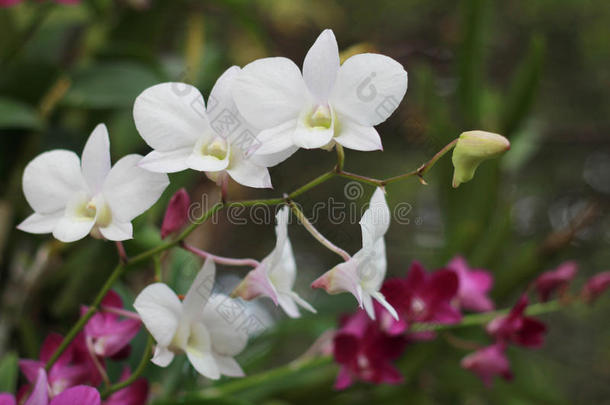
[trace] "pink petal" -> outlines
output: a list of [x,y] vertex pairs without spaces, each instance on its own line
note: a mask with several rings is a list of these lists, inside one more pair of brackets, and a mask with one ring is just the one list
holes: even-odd
[[348,388],[352,383],[352,378],[350,374],[350,372],[348,368],[344,366],[343,365],[340,369],[338,374],[334,385],[334,389],[338,390],[342,390]]
[[190,197],[184,188],[180,188],[171,198],[166,210],[161,229],[161,238],[164,239],[169,235],[178,231],[188,223],[189,219],[189,210],[191,203]]
[[278,299],[277,292],[269,279],[263,263],[257,267],[249,272],[244,279],[236,288],[231,295],[233,297],[239,296],[245,300],[250,300],[260,296],[266,296],[272,299],[276,306],[278,303]]
[[[47,337],[43,343],[41,349],[40,356],[40,360],[46,363],[51,357],[55,351],[60,345],[64,338],[60,335],[55,333],[50,333]],[[55,365],[63,365],[67,364],[71,361],[72,357],[72,350],[70,346],[59,358],[55,363]]]
[[25,405],[47,405],[48,401],[48,385],[46,373],[43,369],[39,369],[38,374],[35,385],[29,398],[25,403]]
[[38,377],[39,370],[44,368],[45,363],[40,361],[27,359],[22,359],[24,360],[19,360],[19,368],[26,378],[31,384],[35,383]]
[[610,271],[606,271],[598,274],[589,279],[583,288],[582,294],[587,300],[591,302],[597,299],[604,291],[610,287]]
[[14,395],[6,393],[1,393],[0,396],[0,405],[16,405],[16,401]]
[[94,388],[86,386],[76,386],[78,387],[69,388],[58,395],[51,401],[49,405],[101,405],[101,400],[99,392]]
[[113,356],[125,347],[126,347],[139,331],[141,327],[141,321],[134,319],[127,319],[123,321],[116,322],[109,327],[105,336],[100,339],[104,339],[103,343],[104,349],[104,356],[109,357]]

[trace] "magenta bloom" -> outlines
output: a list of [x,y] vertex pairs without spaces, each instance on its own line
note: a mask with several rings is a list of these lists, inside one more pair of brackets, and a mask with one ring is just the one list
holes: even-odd
[[[66,389],[57,395],[49,402],[49,381],[46,373],[42,367],[36,373],[35,384],[29,397],[23,405],[101,405],[101,400],[98,391],[94,388],[82,385]],[[0,405],[16,405],[16,400],[11,394],[0,394]]]
[[0,393],[0,405],[16,405],[16,401],[14,395],[7,393]]
[[482,269],[470,269],[465,259],[460,256],[455,256],[447,265],[447,269],[455,272],[459,281],[459,286],[457,296],[457,303],[461,309],[479,312],[484,312],[493,310],[494,304],[487,295],[493,284],[493,278],[490,272]]
[[417,262],[413,262],[406,278],[393,278],[385,281],[381,290],[386,299],[396,310],[399,316],[398,322],[382,307],[378,305],[376,309],[381,329],[392,335],[400,334],[406,331],[410,323],[431,323],[450,324],[459,322],[461,318],[459,311],[451,305],[451,301],[455,298],[458,290],[458,278],[455,272],[443,269],[430,274],[426,273],[423,267]]
[[473,372],[483,381],[486,386],[491,386],[494,378],[497,375],[507,380],[511,380],[513,376],[510,369],[510,365],[505,353],[505,346],[499,343],[480,349],[463,358],[460,365],[465,369]]
[[[147,380],[143,378],[139,378],[130,385],[116,392],[103,401],[103,405],[144,405],[148,399],[149,388]],[[123,381],[130,377],[130,372],[129,368],[125,368],[119,381]]]
[[[89,373],[87,366],[79,362],[74,361],[75,357],[75,347],[71,344],[59,358],[44,377],[48,384],[48,389],[51,397],[58,395],[66,389],[73,386],[87,382]],[[35,384],[38,379],[40,370],[44,368],[45,364],[59,346],[62,340],[62,336],[57,334],[50,334],[43,343],[40,354],[40,360],[23,359],[19,361],[19,367],[26,378],[31,384]]]
[[588,301],[591,302],[597,299],[604,291],[610,287],[610,271],[606,271],[598,274],[590,278],[587,282],[583,288],[582,293],[583,297]]
[[189,209],[191,202],[190,198],[187,192],[184,188],[180,188],[171,198],[166,210],[161,229],[161,238],[164,239],[169,235],[178,231],[188,223],[189,219]]
[[522,346],[536,348],[542,346],[547,329],[545,324],[535,318],[523,316],[528,304],[528,297],[524,294],[512,309],[508,315],[498,317],[491,321],[486,328],[487,332],[501,342],[511,342]]
[[535,284],[537,290],[541,301],[545,302],[548,301],[553,292],[559,289],[564,289],[575,276],[578,270],[578,266],[576,262],[571,261],[567,261],[558,266],[555,270],[547,271],[543,273],[536,279]]
[[[113,291],[109,291],[101,303],[101,311],[96,313],[87,323],[84,329],[87,347],[92,349],[97,356],[104,357],[111,357],[115,358],[119,355],[124,353],[129,354],[128,348],[130,342],[140,330],[141,325],[141,321],[136,318],[137,314],[124,310],[122,301],[119,295]],[[121,319],[121,315],[133,315],[133,318]],[[80,312],[84,314],[88,309],[84,307]]]
[[360,310],[346,319],[340,330],[336,333],[333,344],[333,353],[335,360],[341,367],[335,383],[335,388],[340,390],[348,387],[357,379],[378,384],[382,383],[395,384],[402,382],[402,377],[399,371],[391,363],[402,354],[407,342],[406,338],[402,336],[390,336],[379,330],[378,324],[370,319],[364,310]]

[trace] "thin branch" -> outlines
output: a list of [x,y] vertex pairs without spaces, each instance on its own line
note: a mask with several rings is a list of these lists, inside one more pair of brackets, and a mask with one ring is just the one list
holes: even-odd
[[324,246],[333,252],[337,254],[343,258],[343,260],[347,261],[351,258],[349,254],[344,250],[335,245],[321,234],[309,221],[304,214],[293,201],[289,201],[289,205],[297,218],[313,237],[317,240]]
[[207,259],[209,258],[218,264],[222,264],[232,266],[248,266],[256,268],[261,263],[254,259],[249,258],[241,259],[230,258],[226,257],[218,256],[197,248],[186,243],[185,241],[180,242],[180,246],[186,250],[202,258]]
[[105,399],[114,393],[130,385],[136,381],[143,372],[148,364],[150,356],[152,352],[153,338],[149,335],[146,347],[143,354],[139,364],[137,368],[128,378],[109,387],[101,394],[102,398]]

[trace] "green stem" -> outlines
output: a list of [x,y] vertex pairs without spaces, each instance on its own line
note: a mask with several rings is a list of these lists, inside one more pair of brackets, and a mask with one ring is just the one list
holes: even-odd
[[343,170],[345,159],[345,155],[343,147],[339,144],[337,143],[335,147],[336,147],[337,155],[337,172],[342,172]]
[[93,302],[86,312],[71,329],[66,335],[60,345],[55,351],[45,365],[45,368],[48,372],[52,366],[75,338],[89,320],[95,313],[104,297],[109,290],[125,269],[125,265],[119,263],[98,293]]
[[153,340],[152,336],[149,335],[145,349],[139,364],[135,371],[126,379],[108,387],[102,394],[102,399],[105,399],[114,393],[130,385],[138,379],[145,369],[148,364],[150,356],[152,352]]
[[[484,324],[488,323],[495,318],[501,316],[508,314],[511,308],[501,310],[486,312],[484,313],[465,315],[460,323],[451,325],[449,324],[428,324],[424,323],[411,325],[410,330],[418,332],[421,331],[436,331],[452,329],[456,329]],[[562,305],[559,300],[554,300],[546,302],[530,305],[526,310],[526,314],[532,316],[544,314],[550,312],[556,311],[562,308]]]
[[254,387],[266,385],[275,381],[283,379],[287,376],[305,372],[332,364],[332,357],[328,356],[313,357],[292,362],[286,365],[278,367],[262,373],[252,375],[245,378],[237,379],[221,385],[204,389],[195,396],[198,398],[214,398],[221,397],[243,391]]
[[422,177],[436,164],[436,162],[448,152],[455,147],[459,138],[456,138],[451,142],[444,147],[438,152],[427,162],[422,165],[417,169],[413,171],[400,175],[388,178],[382,181],[384,185],[399,181],[413,176],[417,176],[423,184],[426,184]]

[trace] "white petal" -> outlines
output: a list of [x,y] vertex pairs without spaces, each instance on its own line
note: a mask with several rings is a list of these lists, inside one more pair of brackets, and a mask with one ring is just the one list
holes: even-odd
[[149,171],[163,173],[172,173],[182,171],[188,168],[186,161],[192,152],[192,148],[188,147],[167,152],[152,151],[142,158],[138,164],[138,166]]
[[163,346],[157,345],[155,349],[154,354],[151,360],[155,365],[162,367],[167,367],[172,361],[174,357],[174,353]]
[[51,233],[60,219],[64,216],[64,211],[60,210],[55,213],[51,214],[41,214],[35,213],[31,215],[18,225],[17,228],[22,231],[37,234]]
[[403,69],[402,65],[391,58],[383,55],[366,53],[352,56],[343,63],[339,70],[334,88],[330,98],[332,106],[340,113],[348,116],[360,124],[366,126],[374,126],[386,120],[393,112],[402,100],[407,90],[407,72]]
[[308,88],[318,103],[326,103],[335,82],[340,63],[338,46],[336,39],[332,30],[326,28],[319,36],[306,55],[303,66],[303,78]]
[[213,117],[216,116],[224,110],[228,110],[233,113],[237,113],[237,109],[233,100],[232,89],[233,91],[233,84],[241,69],[237,66],[231,66],[218,78],[211,91],[209,96],[207,110],[209,119],[213,122]]
[[384,237],[377,239],[373,245],[364,247],[352,257],[358,264],[358,275],[360,280],[360,284],[368,291],[376,291],[380,288],[386,273],[387,266]]
[[360,221],[363,243],[363,247],[367,247],[373,245],[379,238],[383,237],[389,228],[390,220],[390,213],[383,190],[381,188],[377,188],[371,198],[368,208],[363,215]]
[[226,169],[229,164],[230,153],[227,153],[227,156],[222,160],[210,155],[201,155],[203,154],[192,152],[186,162],[187,166],[193,170],[202,171],[206,171],[215,172],[220,171]]
[[278,301],[280,306],[289,317],[294,318],[300,318],[300,312],[292,296],[288,293],[282,292],[278,292]]
[[121,241],[128,240],[133,238],[133,228],[130,222],[121,223],[114,221],[106,227],[100,228],[99,229],[102,235],[107,239],[113,241]]
[[390,314],[395,320],[399,320],[398,314],[397,313],[395,309],[389,304],[381,292],[375,292],[370,294],[372,295],[371,296],[379,302]]
[[201,319],[205,307],[211,294],[214,284],[216,270],[214,261],[208,258],[205,261],[201,269],[197,275],[187,293],[183,302],[183,314],[190,319]]
[[[282,151],[274,153],[266,154],[257,154],[256,152],[249,157],[252,161],[261,166],[266,167],[272,167],[284,161],[294,154],[298,150],[298,146],[291,146],[286,149]],[[291,135],[288,139],[292,140]]]
[[186,354],[190,362],[195,369],[202,375],[207,378],[215,380],[220,378],[220,371],[214,356],[212,352],[203,352],[192,349],[187,349]]
[[259,145],[254,154],[268,155],[278,153],[288,153],[287,150],[297,150],[294,145],[292,136],[296,129],[297,125],[297,119],[292,119],[274,127],[261,131],[257,136],[257,140],[259,141]]
[[375,315],[374,306],[372,300],[372,298],[368,293],[364,292],[362,298],[361,308],[362,306],[372,320],[375,320]]
[[267,168],[256,164],[252,161],[242,156],[241,158],[237,158],[235,162],[232,161],[230,166],[227,170],[227,173],[237,182],[245,186],[259,188],[271,188],[272,186],[269,172]]
[[104,124],[98,124],[89,137],[83,150],[81,161],[82,173],[93,196],[101,190],[103,183],[111,168],[110,149],[110,143],[107,129]]
[[88,218],[76,217],[64,215],[58,221],[53,231],[53,236],[60,241],[67,243],[73,242],[81,239],[88,235],[93,227],[95,222],[95,218]]
[[214,357],[217,364],[219,368],[220,373],[223,375],[233,377],[242,377],[246,375],[240,366],[234,358],[229,356],[223,356],[215,354]]
[[295,145],[307,149],[319,148],[325,146],[332,140],[334,132],[334,119],[331,120],[331,124],[329,128],[319,127],[312,127],[306,124],[308,110],[304,110],[297,122],[297,126],[292,136],[292,140]]
[[293,119],[297,118],[305,101],[306,89],[300,70],[291,60],[281,57],[259,59],[245,66],[236,79],[233,88],[233,96],[238,109],[248,122],[260,129],[265,129],[274,127]]
[[293,292],[292,291],[293,298],[298,305],[313,313],[317,313],[317,312],[313,306],[303,299],[297,294]]
[[163,83],[148,88],[137,97],[134,104],[133,114],[136,128],[146,143],[154,149],[160,151],[171,151],[194,145],[201,134],[209,130],[209,124],[206,116],[204,100],[200,92],[193,86],[182,83]]
[[239,300],[231,298],[223,294],[214,294],[210,299],[204,310],[203,320],[210,333],[212,348],[215,353],[226,356],[234,356],[238,354],[245,348],[248,338],[248,330],[242,326],[241,322],[235,322],[235,319],[225,314],[240,313],[237,311],[244,311],[244,306]]
[[210,334],[208,328],[202,323],[192,323],[191,332],[188,341],[188,345],[185,349],[188,359],[196,370],[201,374],[211,379],[218,379],[220,376],[220,372],[212,351],[211,340]]
[[34,211],[43,214],[54,213],[64,208],[75,193],[86,190],[86,185],[81,172],[80,161],[77,155],[71,151],[55,150],[40,155],[35,158],[26,166],[23,176],[23,189],[26,199]]
[[113,218],[120,222],[129,222],[133,219],[147,210],[157,201],[169,183],[167,175],[148,171],[137,166],[138,162],[143,158],[139,155],[133,154],[122,158],[114,165],[106,179],[103,188],[103,194],[106,201],[111,209]]
[[136,298],[134,302],[134,307],[142,319],[143,323],[159,345],[163,347],[169,346],[178,328],[182,310],[182,304],[176,295],[166,284],[160,283],[156,283],[146,287]]
[[362,151],[368,151],[381,150],[383,149],[380,137],[374,127],[361,125],[346,116],[344,116],[339,118],[335,128],[335,135],[334,140],[346,148]]

